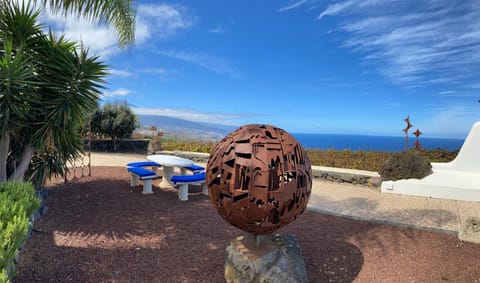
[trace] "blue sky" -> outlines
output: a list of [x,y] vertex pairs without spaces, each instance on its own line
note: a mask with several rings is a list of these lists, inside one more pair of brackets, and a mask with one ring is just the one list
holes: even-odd
[[350,0],[344,1],[302,0],[250,1],[137,1],[136,43],[121,50],[116,44],[115,31],[74,19],[44,14],[44,20],[56,30],[66,33],[71,39],[80,40],[112,67],[102,101],[127,101],[137,114],[166,115],[191,120],[226,124],[238,126],[253,123],[272,124],[291,132],[390,135],[403,135],[404,118],[409,115],[413,124],[430,137],[464,138],[475,121],[480,120],[480,0],[456,1],[433,0],[415,1]]

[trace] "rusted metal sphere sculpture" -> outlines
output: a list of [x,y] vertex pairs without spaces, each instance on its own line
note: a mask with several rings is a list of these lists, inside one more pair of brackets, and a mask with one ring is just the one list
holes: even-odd
[[210,197],[220,215],[231,224],[255,235],[259,235],[271,233],[282,226],[291,222],[305,210],[311,193],[312,181],[311,164],[302,146],[287,132],[279,128],[269,125],[252,124],[241,127],[229,134],[215,146],[211,154],[207,166],[207,174],[206,178]]

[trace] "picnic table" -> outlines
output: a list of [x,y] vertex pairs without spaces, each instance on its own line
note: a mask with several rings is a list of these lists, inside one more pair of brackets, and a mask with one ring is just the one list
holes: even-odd
[[[163,169],[163,177],[161,183],[158,185],[161,187],[175,187],[175,185],[170,181],[174,173],[175,167],[178,167],[182,169],[185,167],[192,166],[195,162],[192,160],[178,157],[176,156],[155,154],[157,155],[148,155],[147,158],[148,160],[153,161],[161,165]],[[182,174],[184,174],[184,170],[182,170]]]

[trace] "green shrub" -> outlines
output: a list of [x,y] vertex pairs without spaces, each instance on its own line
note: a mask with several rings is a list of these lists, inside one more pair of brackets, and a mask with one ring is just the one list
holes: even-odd
[[6,270],[2,269],[1,271],[0,269],[0,283],[9,282]]
[[417,152],[413,151],[404,151],[395,153],[384,163],[382,167],[379,171],[379,173],[383,180],[396,180],[414,178],[420,179],[428,175],[432,172],[432,167],[428,158],[421,154]]
[[34,189],[32,183],[16,182],[0,183],[0,282],[4,281],[5,277],[9,277],[13,276],[7,269],[15,257],[19,248],[26,238],[28,232],[29,218],[40,205],[40,201],[35,195]]

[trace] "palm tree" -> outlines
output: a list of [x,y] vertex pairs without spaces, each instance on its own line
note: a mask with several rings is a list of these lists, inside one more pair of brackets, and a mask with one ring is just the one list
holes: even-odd
[[106,74],[106,66],[98,61],[97,57],[89,57],[87,51],[81,49],[77,52],[77,45],[62,38],[56,38],[52,33],[45,35],[42,31],[42,26],[37,24],[39,12],[34,12],[29,5],[20,5],[8,4],[1,8],[0,17],[0,37],[3,42],[3,48],[0,48],[0,118],[0,178],[0,182],[14,179],[23,181],[27,168],[29,173],[27,177],[37,184],[42,184],[44,178],[56,174],[65,175],[66,164],[76,158],[83,150],[83,141],[79,131],[85,122],[88,112],[97,107],[98,99]]
[[[136,11],[134,7],[136,1],[130,0],[55,0],[32,0],[36,3],[51,7],[54,12],[58,12],[66,16],[72,13],[82,16],[90,20],[96,20],[99,22],[104,22],[108,25],[113,25],[117,31],[119,44],[122,46],[133,43],[135,36],[135,19]],[[10,3],[16,2],[18,0],[0,0],[0,5],[4,6]]]
[[21,126],[28,123],[30,114],[28,110],[27,106],[32,100],[31,94],[37,84],[35,77],[34,67],[32,58],[29,54],[29,49],[33,47],[41,35],[41,26],[37,25],[35,19],[39,14],[27,13],[26,10],[8,4],[1,7],[0,18],[0,40],[3,48],[0,60],[0,113],[1,117],[0,128],[0,182],[6,181],[9,174],[7,166],[8,157],[11,156],[10,145],[12,137],[21,136]]
[[63,38],[55,39],[51,33],[39,52],[41,59],[48,58],[39,62],[42,66],[38,77],[41,84],[36,91],[34,103],[30,104],[36,112],[35,118],[30,125],[33,133],[31,143],[36,149],[35,161],[32,165],[30,174],[35,184],[42,184],[45,177],[49,177],[55,174],[65,175],[68,163],[77,159],[84,150],[84,144],[81,129],[86,122],[89,113],[98,106],[100,91],[104,87],[107,66],[98,61],[98,57],[89,57],[87,51],[83,49],[77,51],[76,44],[67,41]]

